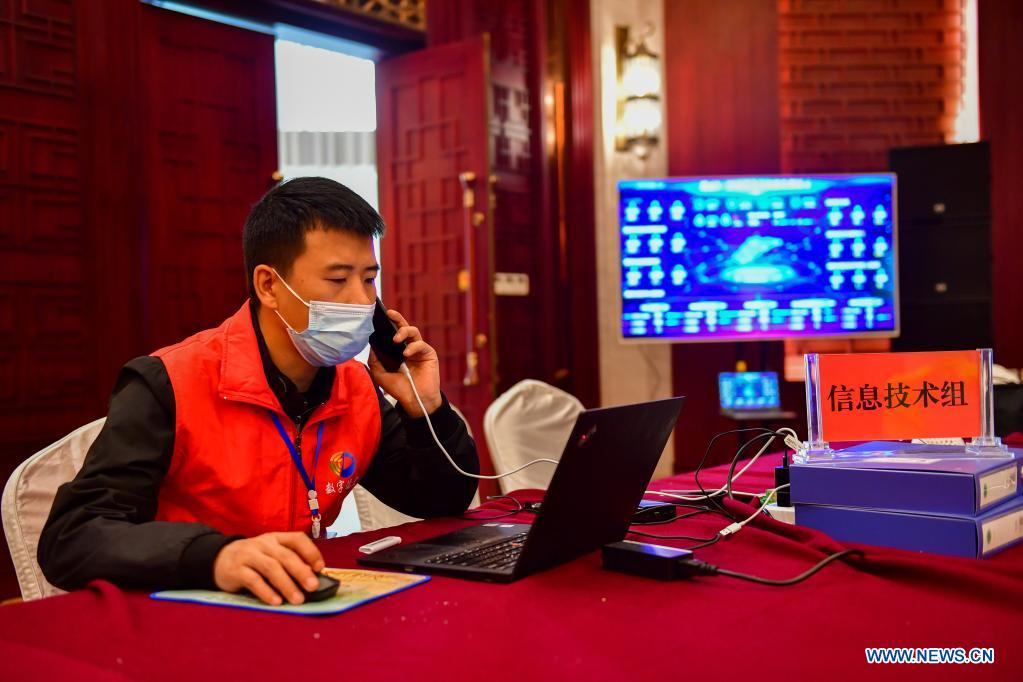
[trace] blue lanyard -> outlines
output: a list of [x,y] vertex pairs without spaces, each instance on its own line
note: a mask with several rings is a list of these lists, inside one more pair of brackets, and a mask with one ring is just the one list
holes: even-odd
[[[284,426],[276,413],[270,411],[269,413],[282,439],[285,443],[309,493],[312,500],[316,500],[315,475],[322,442],[325,421],[320,421],[317,431],[317,439],[313,462],[313,476],[309,476],[304,467],[301,456],[297,448],[290,438]],[[313,517],[319,517],[319,512],[318,507],[311,510]]]

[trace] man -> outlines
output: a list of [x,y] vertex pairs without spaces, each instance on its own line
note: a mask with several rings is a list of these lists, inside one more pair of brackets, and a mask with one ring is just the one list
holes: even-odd
[[[216,588],[232,592],[245,588],[269,604],[303,602],[298,585],[313,588],[324,560],[311,539],[337,517],[343,497],[359,482],[386,503],[417,518],[457,514],[468,508],[477,482],[457,473],[434,442],[408,379],[402,372],[387,372],[371,351],[368,368],[352,358],[367,345],[379,271],[372,240],[383,232],[382,218],[360,197],[339,183],[323,178],[298,178],[271,189],[253,208],[244,226],[243,245],[251,299],[220,326],[128,363],[119,375],[105,424],[76,478],[59,489],[39,544],[38,561],[50,583],[71,590],[99,578],[137,589]],[[394,340],[408,342],[404,359],[439,438],[462,470],[479,473],[475,445],[440,391],[438,354],[397,311],[387,312],[398,327]],[[398,400],[393,408],[379,389]]]

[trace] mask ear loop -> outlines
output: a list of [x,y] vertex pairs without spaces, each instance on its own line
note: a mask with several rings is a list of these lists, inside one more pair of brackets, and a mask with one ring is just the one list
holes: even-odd
[[[294,296],[308,308],[311,308],[310,304],[307,302],[292,289],[281,275],[271,265],[271,270],[288,290]],[[275,309],[274,312],[280,319],[287,328],[290,331],[297,334],[299,333],[285,320],[278,310]]]
[[292,295],[296,297],[300,301],[308,308],[312,308],[311,307],[310,303],[297,294],[294,290],[286,281],[276,270],[275,268],[271,267],[272,271],[284,285]]
[[296,334],[298,334],[301,332],[297,332],[276,309],[274,312],[277,315],[288,330]]

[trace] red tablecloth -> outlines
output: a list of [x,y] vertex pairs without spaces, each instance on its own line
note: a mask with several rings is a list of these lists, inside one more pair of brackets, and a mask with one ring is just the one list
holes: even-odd
[[[429,583],[334,617],[308,618],[157,601],[100,582],[87,590],[37,602],[0,607],[0,679],[297,680],[494,679],[674,680],[689,679],[855,679],[869,673],[872,678],[1020,680],[1023,667],[1023,545],[982,562],[868,547],[861,570],[837,562],[802,584],[781,588],[751,584],[720,576],[666,583],[601,570],[597,553],[505,586],[436,577]],[[764,519],[734,536],[698,552],[700,558],[726,568],[772,577],[788,577],[801,572],[841,545],[819,533]],[[865,646],[995,647],[995,665],[867,665]],[[354,567],[357,546],[387,534],[399,534],[407,543],[464,525],[467,521],[443,519],[323,542],[321,547],[329,566]],[[724,525],[720,517],[705,515],[646,529],[661,534],[708,535]],[[778,458],[766,458],[740,480],[739,490],[761,490],[772,484],[771,470]],[[692,476],[684,475],[655,484],[660,489],[690,485]],[[721,483],[725,477],[719,468],[706,474],[707,483]]]

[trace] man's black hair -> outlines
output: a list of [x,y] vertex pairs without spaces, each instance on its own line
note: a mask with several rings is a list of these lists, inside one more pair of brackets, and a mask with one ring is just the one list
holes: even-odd
[[260,263],[272,266],[284,277],[288,276],[295,260],[305,251],[305,232],[315,229],[340,230],[367,237],[381,236],[386,228],[381,216],[359,195],[341,183],[322,177],[299,177],[281,183],[266,193],[253,207],[244,225],[243,236],[244,264],[248,279],[248,290],[252,299],[257,300],[253,282],[253,272]]

